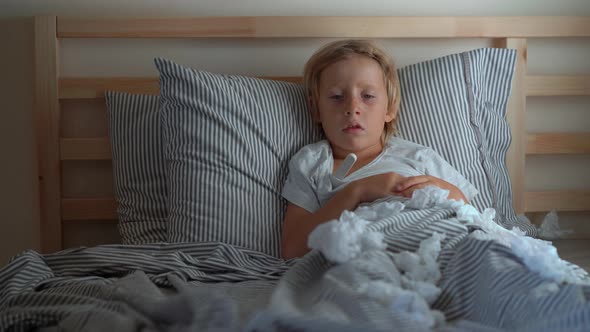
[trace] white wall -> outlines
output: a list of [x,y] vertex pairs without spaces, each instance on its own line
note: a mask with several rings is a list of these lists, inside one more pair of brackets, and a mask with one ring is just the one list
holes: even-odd
[[[2,48],[0,55],[0,149],[2,159],[0,166],[0,265],[9,257],[26,248],[38,248],[39,244],[36,186],[34,138],[32,105],[33,83],[33,42],[31,15],[49,15],[97,17],[112,16],[206,16],[278,15],[439,16],[590,15],[590,0],[430,0],[426,1],[376,0],[353,1],[347,0],[234,0],[129,0],[125,1],[111,0],[0,0],[0,37]],[[123,74],[135,76],[155,74],[151,58],[156,55],[169,57],[180,62],[214,71],[264,75],[297,75],[308,55],[323,41],[275,40],[256,41],[258,48],[239,40],[225,41],[202,40],[189,43],[173,40],[159,41],[156,47],[147,41],[99,40],[92,41],[68,40],[62,42],[62,61],[67,64],[60,69],[63,76]],[[529,63],[528,70],[533,73],[590,73],[590,44],[588,39],[573,39],[564,41],[546,40],[530,41]],[[530,131],[540,131],[557,126],[561,130],[590,131],[590,117],[587,112],[590,98],[559,98],[555,100],[533,98],[528,101],[531,106],[527,126]],[[568,160],[530,158],[526,184],[530,189],[559,188],[564,186],[590,187],[590,172],[582,178],[551,178],[545,174],[558,174],[560,170],[574,170],[579,174],[590,168],[590,157],[582,156]],[[394,41],[385,43],[402,65],[468,48],[487,45],[486,40],[463,40],[450,43],[439,41]],[[565,105],[570,108],[567,118],[555,113]],[[196,44],[208,46],[196,52]],[[232,67],[236,59],[240,59],[239,66]]]
[[435,15],[470,16],[481,15],[494,16],[505,15],[509,16],[522,15],[590,15],[590,2],[586,0],[421,0],[404,1],[400,0],[365,0],[361,1],[343,0],[181,0],[128,0],[124,1],[114,0],[2,0],[0,6],[1,16],[25,16],[45,14],[70,15],[111,16],[188,16],[233,15],[237,16],[254,15],[355,15],[363,16],[372,15],[397,15],[401,16],[416,15],[422,16]]

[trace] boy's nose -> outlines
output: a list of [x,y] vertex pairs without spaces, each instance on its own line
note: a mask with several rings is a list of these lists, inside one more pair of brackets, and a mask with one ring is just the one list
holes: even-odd
[[350,116],[354,114],[360,114],[361,106],[360,101],[356,98],[351,98],[348,103],[346,109],[345,114],[348,116]]

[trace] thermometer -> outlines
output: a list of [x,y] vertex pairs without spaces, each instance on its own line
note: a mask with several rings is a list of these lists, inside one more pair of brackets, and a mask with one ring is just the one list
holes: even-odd
[[339,179],[343,179],[354,165],[357,159],[357,157],[354,153],[350,153],[339,166],[337,170],[335,171],[334,176]]

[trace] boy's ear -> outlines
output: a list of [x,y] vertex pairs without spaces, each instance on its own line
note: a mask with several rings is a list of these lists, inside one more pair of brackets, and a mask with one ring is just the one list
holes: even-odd
[[392,108],[388,110],[385,117],[385,122],[390,122],[394,120],[397,116],[397,110],[396,108]]

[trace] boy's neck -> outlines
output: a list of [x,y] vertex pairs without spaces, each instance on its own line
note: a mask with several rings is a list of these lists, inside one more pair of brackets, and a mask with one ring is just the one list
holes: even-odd
[[377,157],[383,150],[383,146],[380,141],[379,143],[361,150],[348,150],[342,149],[331,144],[332,152],[334,160],[344,160],[350,153],[354,153],[357,157],[357,162],[366,163],[371,161]]
[[356,161],[352,167],[347,173],[348,174],[352,173],[366,165],[375,159],[381,153],[383,149],[383,145],[380,143],[378,144],[359,151],[350,151],[344,150],[334,146],[332,146],[333,162],[333,166],[332,173],[336,172],[348,154],[353,153],[357,156]]

